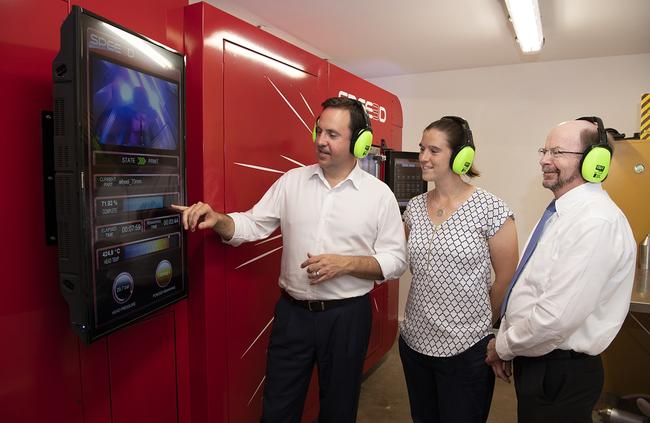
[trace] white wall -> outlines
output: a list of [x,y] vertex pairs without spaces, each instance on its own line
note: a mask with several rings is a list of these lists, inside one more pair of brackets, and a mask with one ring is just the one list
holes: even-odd
[[[639,131],[639,107],[641,95],[650,92],[650,54],[524,64],[371,79],[371,81],[397,95],[402,103],[404,117],[403,150],[417,151],[422,131],[426,125],[444,115],[460,115],[469,121],[477,148],[476,166],[483,174],[474,183],[503,198],[514,211],[517,224],[520,250],[552,194],[541,186],[541,179],[536,150],[543,145],[548,131],[559,122],[581,116],[596,115],[602,117],[606,127],[613,127],[629,136]],[[400,320],[403,316],[404,305],[410,282],[410,275],[404,275],[400,290]]]

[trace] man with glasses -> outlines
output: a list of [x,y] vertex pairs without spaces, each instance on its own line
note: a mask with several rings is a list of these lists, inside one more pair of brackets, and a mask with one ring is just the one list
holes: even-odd
[[560,421],[591,422],[591,411],[598,399],[603,385],[603,370],[600,354],[611,342],[619,330],[627,314],[633,285],[636,245],[632,232],[625,216],[598,183],[587,183],[581,168],[584,154],[593,146],[609,148],[602,122],[598,119],[598,127],[590,121],[578,120],[563,123],[551,130],[543,148],[539,149],[543,186],[553,192],[554,198],[529,239],[502,306],[502,320],[496,340],[489,343],[486,361],[500,378],[508,380],[510,375],[510,361],[514,359],[514,377],[518,403],[518,421],[528,423]]

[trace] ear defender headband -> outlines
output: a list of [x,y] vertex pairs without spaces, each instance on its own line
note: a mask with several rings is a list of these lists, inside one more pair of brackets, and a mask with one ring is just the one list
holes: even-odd
[[584,151],[580,164],[581,173],[584,180],[588,182],[599,183],[606,179],[610,168],[612,153],[612,149],[607,141],[607,134],[602,121],[599,117],[594,116],[590,117],[581,117],[575,120],[582,120],[591,122],[597,125],[598,136],[599,140],[598,144],[589,145]]
[[450,166],[453,172],[459,175],[462,175],[467,173],[471,167],[475,156],[475,146],[473,140],[472,132],[467,121],[457,116],[445,116],[440,119],[446,119],[454,121],[462,128],[463,134],[463,143],[453,149],[450,159]]
[[[363,122],[363,127],[357,130],[354,130],[350,141],[350,153],[354,155],[357,158],[362,158],[366,157],[372,145],[373,135],[369,117],[362,103],[357,100],[353,100],[353,101],[362,113],[364,121]],[[312,130],[312,140],[316,143],[317,135],[318,118]]]

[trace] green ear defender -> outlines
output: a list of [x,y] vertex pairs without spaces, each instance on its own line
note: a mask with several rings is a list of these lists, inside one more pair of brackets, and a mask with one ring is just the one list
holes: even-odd
[[372,145],[373,135],[369,117],[364,105],[359,100],[354,100],[354,102],[360,110],[363,116],[363,127],[353,132],[353,136],[351,137],[350,148],[350,152],[357,158],[362,158],[366,157]]
[[472,132],[467,121],[464,119],[457,116],[445,116],[440,119],[447,119],[452,120],[458,124],[463,130],[463,134],[464,142],[454,149],[450,158],[450,166],[453,172],[460,175],[467,173],[471,168],[475,155],[475,146],[473,140]]
[[474,159],[475,153],[474,148],[469,146],[465,146],[456,154],[452,162],[451,166],[454,173],[461,175],[467,173],[471,167]]
[[584,180],[588,182],[599,183],[605,180],[608,174],[611,162],[612,153],[612,149],[607,140],[607,134],[602,121],[599,117],[593,116],[591,117],[581,117],[575,120],[583,120],[591,122],[597,125],[599,143],[588,146],[583,153],[580,165],[581,173]]
[[372,145],[373,136],[372,131],[370,127],[366,127],[358,132],[355,140],[351,141],[350,148],[351,153],[357,158],[362,158],[366,157]]
[[319,121],[318,119],[317,119],[313,127],[312,132],[312,139],[315,144],[317,137],[317,129]]
[[[366,157],[372,145],[373,135],[369,117],[363,104],[357,100],[353,100],[362,113],[364,121],[363,122],[363,127],[357,130],[354,130],[350,142],[350,153],[352,154],[357,158],[362,158]],[[318,118],[312,130],[312,141],[316,143],[317,137]]]

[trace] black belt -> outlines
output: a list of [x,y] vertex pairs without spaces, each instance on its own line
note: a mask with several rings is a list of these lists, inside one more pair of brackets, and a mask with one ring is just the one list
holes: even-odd
[[324,311],[347,304],[350,304],[358,301],[368,296],[366,295],[342,299],[326,300],[299,300],[294,298],[284,290],[281,290],[282,296],[290,302],[291,304],[299,306],[313,312],[320,312]]

